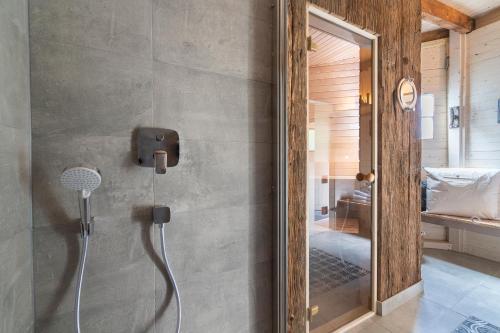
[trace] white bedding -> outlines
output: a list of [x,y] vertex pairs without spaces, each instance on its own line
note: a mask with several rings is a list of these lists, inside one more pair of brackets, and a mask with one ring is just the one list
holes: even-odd
[[489,219],[500,220],[500,169],[455,168],[424,168],[427,174],[427,211],[431,213],[468,217],[476,217],[484,219]]

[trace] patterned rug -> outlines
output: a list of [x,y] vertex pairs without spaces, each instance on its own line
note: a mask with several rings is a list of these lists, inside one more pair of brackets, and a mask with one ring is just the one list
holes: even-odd
[[322,250],[313,247],[310,250],[310,268],[310,293],[312,297],[316,296],[334,289],[342,285],[360,278],[371,273],[370,271],[340,258]]
[[500,333],[500,328],[492,324],[477,318],[473,316],[470,316],[458,327],[455,329],[453,333]]

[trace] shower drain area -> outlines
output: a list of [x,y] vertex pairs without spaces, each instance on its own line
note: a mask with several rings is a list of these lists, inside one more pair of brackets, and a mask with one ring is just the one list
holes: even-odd
[[310,272],[309,273],[310,295],[313,297],[318,296],[341,286],[370,274],[370,271],[363,268],[320,249],[311,247],[309,257],[310,262],[309,267]]

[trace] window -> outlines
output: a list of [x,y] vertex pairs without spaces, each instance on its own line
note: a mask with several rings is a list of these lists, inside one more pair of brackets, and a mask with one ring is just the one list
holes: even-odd
[[421,139],[424,140],[429,139],[433,139],[434,121],[434,94],[423,94],[421,98]]

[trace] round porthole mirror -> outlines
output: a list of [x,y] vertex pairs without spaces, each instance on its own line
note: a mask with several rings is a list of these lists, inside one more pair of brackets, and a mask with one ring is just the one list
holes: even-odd
[[397,92],[397,98],[401,108],[405,111],[415,111],[418,95],[416,87],[413,81],[413,79],[409,78],[404,78],[399,81]]

